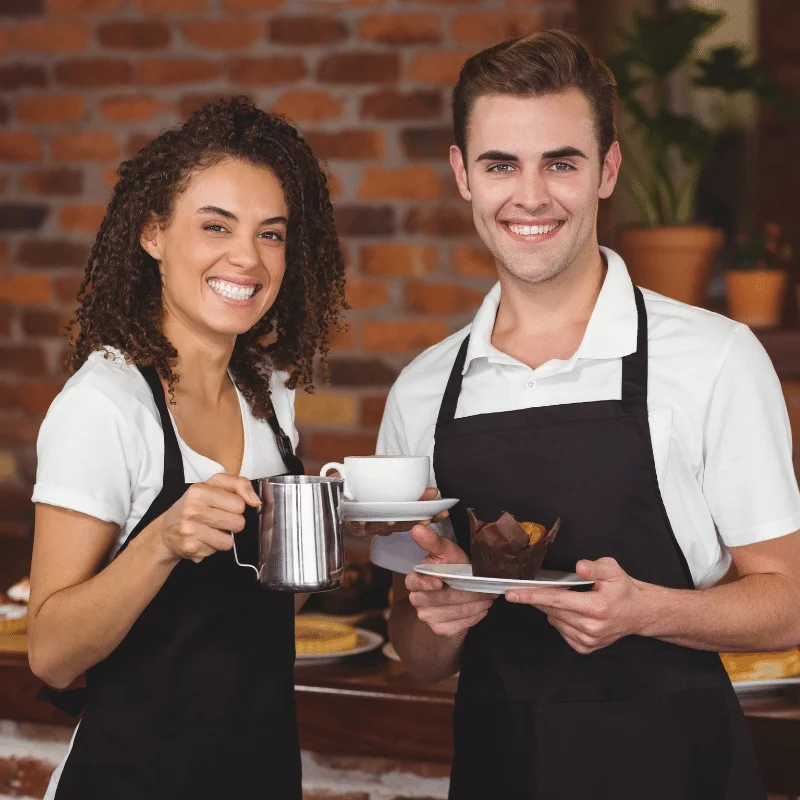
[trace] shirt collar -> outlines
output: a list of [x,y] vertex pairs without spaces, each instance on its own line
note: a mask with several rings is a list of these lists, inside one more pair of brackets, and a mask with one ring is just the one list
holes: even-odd
[[[607,359],[620,358],[636,351],[638,318],[632,283],[623,259],[616,252],[604,247],[599,247],[607,263],[606,275],[582,341],[576,352],[570,360],[573,365],[579,359]],[[516,360],[496,349],[491,343],[491,339],[501,295],[501,287],[498,281],[487,295],[472,322],[469,343],[463,373],[467,372],[472,361],[482,357],[494,362],[516,364]]]

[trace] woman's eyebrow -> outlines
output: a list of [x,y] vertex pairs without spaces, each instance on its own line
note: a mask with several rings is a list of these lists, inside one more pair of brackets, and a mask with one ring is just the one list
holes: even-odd
[[[197,210],[197,214],[215,214],[234,221],[239,221],[237,216],[231,212],[216,206],[203,206]],[[288,219],[283,216],[277,216],[264,219],[260,224],[264,225],[280,223],[280,222],[288,224]]]

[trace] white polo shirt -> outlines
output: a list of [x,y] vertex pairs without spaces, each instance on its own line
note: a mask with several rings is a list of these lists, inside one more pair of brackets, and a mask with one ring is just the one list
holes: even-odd
[[[648,398],[650,429],[659,486],[670,522],[698,588],[713,585],[725,574],[732,560],[728,548],[776,538],[800,530],[800,496],[793,468],[791,431],[782,390],[769,357],[750,329],[725,317],[643,290],[648,320],[649,368]],[[569,360],[552,360],[533,369],[492,347],[491,340],[501,292],[498,282],[486,297],[471,324],[423,353],[402,371],[389,395],[377,444],[377,454],[433,456],[435,426],[442,396],[458,350],[466,335],[470,337],[456,417],[560,404],[621,399],[621,358],[636,350],[637,314],[632,284],[623,260],[610,249],[601,248],[608,265],[607,273],[583,339],[575,354]],[[372,540],[372,561],[396,572],[407,572],[426,555],[405,532]],[[453,536],[450,524],[442,523],[442,534]],[[431,485],[436,485],[432,467]]]

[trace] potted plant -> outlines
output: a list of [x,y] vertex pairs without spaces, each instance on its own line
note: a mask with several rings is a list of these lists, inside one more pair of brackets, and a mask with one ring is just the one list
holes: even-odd
[[735,267],[725,271],[726,298],[729,316],[752,327],[771,327],[779,324],[787,279],[786,266],[792,257],[791,246],[781,240],[782,231],[777,223],[769,222],[763,225],[763,231],[754,236],[739,236],[733,255]]
[[[630,121],[629,134],[640,138],[642,157],[636,158],[631,147],[626,147],[621,178],[635,198],[643,225],[619,229],[617,245],[636,283],[683,301],[700,306],[705,299],[711,266],[725,238],[722,231],[693,221],[699,179],[720,135],[733,122],[734,96],[749,95],[781,103],[781,93],[758,66],[748,62],[746,51],[735,45],[718,46],[702,58],[696,55],[697,42],[724,19],[725,14],[688,7],[653,17],[636,12],[631,29],[620,32],[624,46],[607,60],[618,82],[620,98]],[[675,74],[685,75],[692,87],[714,90],[715,103],[710,105],[712,122],[675,110],[669,96]]]

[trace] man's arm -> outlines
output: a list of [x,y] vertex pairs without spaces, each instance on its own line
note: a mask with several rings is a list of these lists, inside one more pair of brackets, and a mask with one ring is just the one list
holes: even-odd
[[606,558],[594,562],[580,561],[577,566],[578,575],[596,582],[591,592],[577,593],[556,589],[532,589],[516,590],[507,594],[508,601],[530,604],[543,611],[569,644],[580,653],[587,653],[607,646],[623,636],[634,634],[653,637],[692,648],[713,651],[774,651],[790,649],[800,643],[800,531],[778,538],[731,549],[740,578],[732,582],[701,590],[675,590],[636,581],[624,572],[614,559]]

